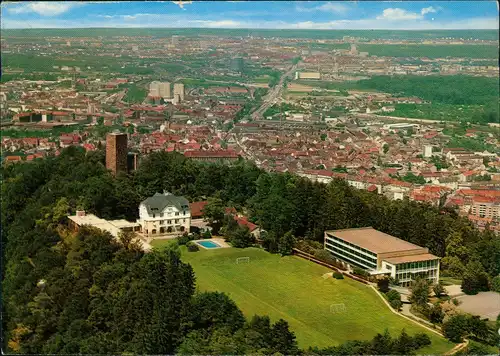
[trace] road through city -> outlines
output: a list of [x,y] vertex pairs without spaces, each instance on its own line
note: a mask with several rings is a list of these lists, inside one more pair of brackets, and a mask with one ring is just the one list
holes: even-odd
[[283,88],[283,84],[286,78],[296,70],[298,63],[290,68],[287,72],[283,74],[278,83],[272,88],[271,88],[269,92],[264,99],[263,103],[252,115],[252,119],[255,120],[261,119],[263,114],[269,107],[273,105],[275,101],[281,94]]

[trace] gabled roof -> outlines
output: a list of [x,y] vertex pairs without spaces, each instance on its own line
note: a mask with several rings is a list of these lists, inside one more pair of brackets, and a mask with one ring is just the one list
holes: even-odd
[[208,204],[208,201],[198,201],[200,202],[196,202],[190,203],[191,217],[193,218],[202,217],[203,215],[203,211],[204,207]]
[[165,208],[169,206],[173,206],[180,210],[189,210],[189,203],[187,199],[183,197],[178,197],[169,193],[166,194],[156,193],[153,196],[148,198],[141,202],[145,207],[150,215],[154,212],[162,212]]

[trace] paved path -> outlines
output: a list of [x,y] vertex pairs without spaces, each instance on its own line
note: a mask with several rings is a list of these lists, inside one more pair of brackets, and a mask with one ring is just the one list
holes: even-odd
[[[442,333],[436,329],[426,326],[430,323],[412,314],[409,310],[410,305],[409,304],[403,304],[403,312],[399,313],[392,308],[389,303],[373,285],[369,285],[377,294],[384,302],[391,311],[392,312],[434,333],[442,337],[444,337]],[[465,339],[463,343],[457,345],[450,350],[444,354],[445,356],[452,355],[458,352],[467,346],[470,340]],[[404,315],[404,311],[405,305],[407,306],[407,311],[411,316]]]
[[428,321],[417,316],[412,313],[410,309],[411,309],[411,304],[404,303],[402,306],[401,314],[405,315],[411,318],[417,319],[419,322],[427,325],[431,327],[432,327],[433,324]]
[[411,317],[409,317],[403,314],[396,311],[391,307],[389,303],[380,293],[373,285],[369,285],[383,301],[390,310],[392,312],[424,328],[442,337],[444,336],[439,332],[439,331],[419,322]]

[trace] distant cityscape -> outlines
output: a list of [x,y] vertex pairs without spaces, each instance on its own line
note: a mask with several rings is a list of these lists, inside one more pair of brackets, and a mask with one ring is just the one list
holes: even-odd
[[[75,37],[65,35],[36,37],[10,31],[2,39],[2,84],[0,96],[2,119],[2,160],[6,164],[42,158],[71,145],[81,146],[89,152],[111,145],[104,136],[112,131],[125,133],[134,165],[140,164],[141,157],[153,151],[177,152],[193,160],[232,162],[244,158],[267,170],[294,173],[326,184],[334,178],[344,178],[351,186],[384,195],[391,199],[408,199],[454,209],[471,220],[480,229],[488,228],[500,233],[500,176],[498,107],[488,114],[488,105],[466,101],[451,104],[447,98],[411,95],[416,90],[380,90],[374,80],[408,80],[407,86],[418,87],[422,80],[437,80],[445,86],[461,78],[488,84],[498,82],[498,40],[458,37],[400,39],[368,38],[353,36],[331,39],[216,35],[127,36],[126,29],[121,36]],[[113,171],[122,169],[127,162],[116,162]],[[35,64],[29,61],[34,55],[39,58]]]

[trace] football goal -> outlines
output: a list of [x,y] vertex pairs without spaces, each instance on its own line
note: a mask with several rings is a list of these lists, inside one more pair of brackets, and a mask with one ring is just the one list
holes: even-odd
[[237,258],[236,259],[236,264],[245,263],[249,263],[250,261],[250,257],[239,257]]
[[340,303],[336,304],[331,304],[330,307],[330,312],[335,314],[338,313],[346,312],[347,310],[347,309],[344,303]]

